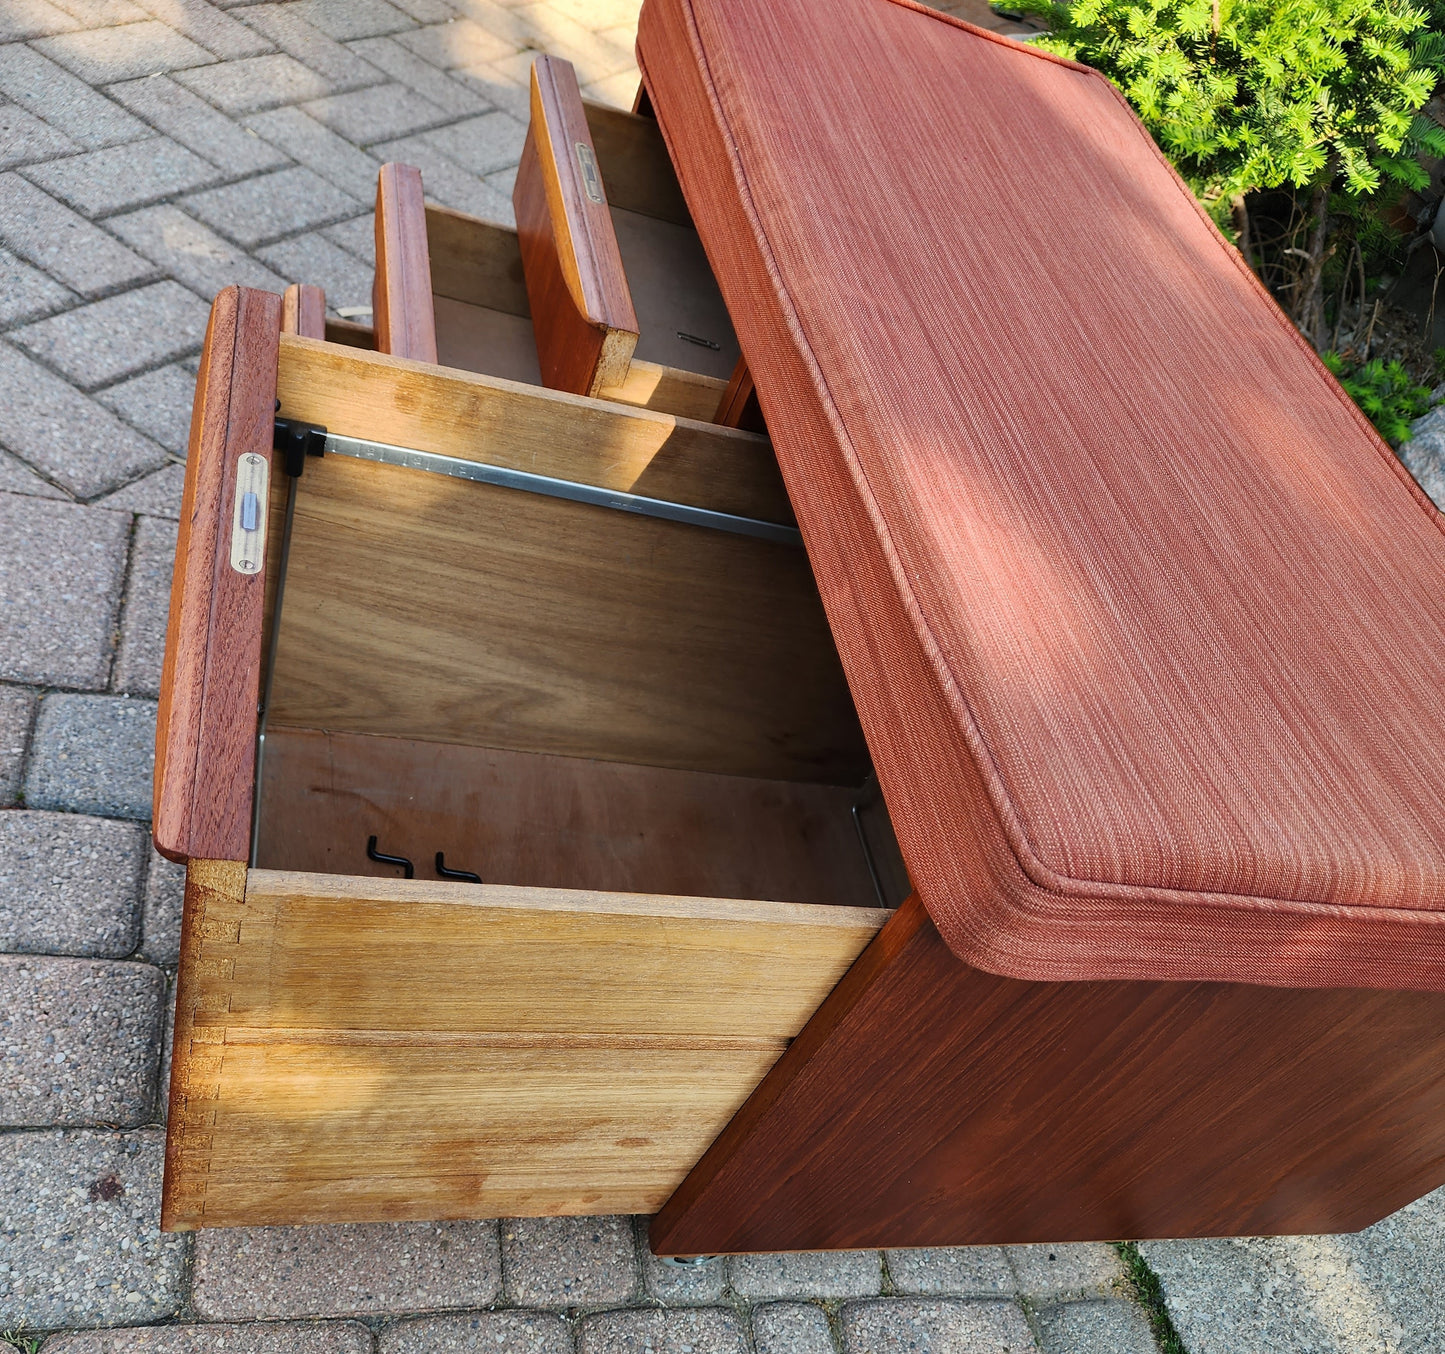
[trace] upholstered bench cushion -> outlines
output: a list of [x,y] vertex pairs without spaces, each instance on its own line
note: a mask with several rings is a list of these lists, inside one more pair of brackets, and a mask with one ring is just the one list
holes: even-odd
[[1445,545],[1441,519],[1195,203],[1120,96],[1102,76],[899,0],[646,0],[637,44],[645,82],[750,365],[914,884],[951,949],[972,965],[1019,978],[1222,979],[1274,984],[1445,988]]

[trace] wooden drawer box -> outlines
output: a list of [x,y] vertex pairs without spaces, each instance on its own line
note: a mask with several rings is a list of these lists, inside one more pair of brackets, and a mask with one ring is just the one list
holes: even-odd
[[272,446],[275,416],[381,442],[788,527],[791,517],[767,441],[752,434],[279,333],[279,298],[234,288],[217,297],[200,373],[162,693],[155,820],[157,846],[188,866],[163,1215],[165,1227],[656,1211],[878,929],[905,886],[881,802],[859,797],[869,761],[803,551],[797,545],[338,454],[311,459],[292,482]]

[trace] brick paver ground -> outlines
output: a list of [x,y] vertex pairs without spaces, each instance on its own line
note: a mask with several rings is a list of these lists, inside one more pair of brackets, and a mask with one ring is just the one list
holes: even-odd
[[[642,1220],[616,1218],[239,1230],[186,1237],[158,1233],[165,1061],[180,917],[180,873],[145,844],[154,710],[196,358],[211,295],[232,281],[278,290],[291,280],[321,283],[333,307],[368,306],[373,263],[370,206],[378,163],[396,157],[421,166],[430,198],[504,222],[527,113],[527,70],[538,49],[571,59],[588,96],[627,105],[637,85],[632,50],[638,0],[0,0],[0,1339],[61,1354],[484,1351],[491,1354],[879,1354],[1043,1349],[1048,1354],[1142,1354],[1155,1344],[1111,1247],[1023,1247],[735,1258],[679,1269],[647,1254]],[[1189,1350],[1343,1353],[1432,1350],[1445,1342],[1445,1201],[1433,1196],[1357,1237],[1146,1245]],[[976,0],[942,0],[940,7],[1002,27]]]

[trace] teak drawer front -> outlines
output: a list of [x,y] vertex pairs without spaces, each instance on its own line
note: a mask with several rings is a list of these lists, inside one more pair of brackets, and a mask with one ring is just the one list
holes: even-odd
[[167,1227],[656,1211],[889,915],[868,909],[358,878],[251,870],[230,862],[193,862],[188,874],[164,1222]]

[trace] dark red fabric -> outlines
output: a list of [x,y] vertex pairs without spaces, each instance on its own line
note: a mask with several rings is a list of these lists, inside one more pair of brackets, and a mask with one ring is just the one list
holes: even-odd
[[1031,979],[1128,977],[1445,989],[1445,547],[1440,518],[1205,217],[1123,101],[1102,76],[899,0],[645,0],[637,46],[644,79],[747,356],[914,884],[951,948],[970,964]]

